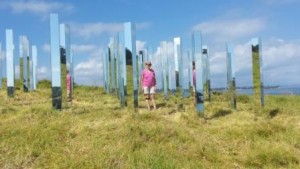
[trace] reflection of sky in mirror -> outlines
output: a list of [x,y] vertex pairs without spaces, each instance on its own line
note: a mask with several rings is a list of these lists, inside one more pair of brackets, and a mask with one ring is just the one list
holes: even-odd
[[1,78],[0,83],[0,90],[2,87],[2,70],[3,66],[2,61],[3,63],[2,56],[2,45],[0,42],[0,80]]
[[32,53],[33,69],[33,89],[36,90],[37,80],[37,48],[34,44],[32,47]]
[[52,87],[61,87],[61,70],[60,45],[60,39],[58,15],[56,14],[51,14],[50,17],[50,23],[51,41],[51,56],[52,74]]
[[6,30],[6,58],[7,76],[7,86],[10,87],[14,87],[14,52],[13,35],[13,31],[11,29],[7,29],[9,30]]

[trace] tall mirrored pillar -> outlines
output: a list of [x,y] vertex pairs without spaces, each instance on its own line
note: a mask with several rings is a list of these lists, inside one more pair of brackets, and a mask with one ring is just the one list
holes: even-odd
[[203,61],[205,62],[204,66],[205,64],[205,73],[204,75],[205,79],[204,77],[205,85],[205,93],[207,94],[208,100],[209,101],[211,101],[211,89],[210,74],[210,68],[209,55],[209,51],[207,46],[203,46]]
[[37,88],[37,48],[34,44],[32,47],[32,66],[33,64],[32,72],[33,70],[32,76],[33,90],[35,91]]
[[7,93],[9,97],[13,97],[14,95],[14,69],[14,52],[13,35],[13,30],[9,29],[7,29],[6,32],[6,64],[7,82]]
[[167,43],[168,42],[164,41],[162,43],[161,41],[160,56],[162,60],[162,66],[161,64],[162,69],[163,87],[164,99],[167,99],[168,97],[168,92],[167,75],[168,67],[167,50]]
[[234,48],[232,44],[227,44],[227,48],[226,53],[227,53],[226,57],[227,73],[227,85],[228,91],[230,98],[230,105],[232,109],[236,109],[236,90],[235,73],[234,56],[233,48]]
[[172,46],[168,45],[167,47],[167,51],[168,67],[168,77],[169,85],[169,89],[173,95],[174,94],[176,93],[176,78],[175,63],[174,50],[174,46]]
[[110,64],[110,78],[111,82],[110,80],[111,88],[111,93],[115,93],[116,87],[116,82],[115,84],[116,78],[116,70],[115,65],[116,67],[115,60],[116,62],[115,57],[115,52],[114,48],[115,50],[114,40],[115,42],[114,38],[110,38],[110,42],[108,46],[108,52]]
[[105,56],[106,60],[105,58],[106,66],[106,77],[107,81],[106,79],[107,85],[107,91],[106,91],[108,95],[110,92],[110,71],[111,73],[110,68],[110,60],[108,52],[106,52],[108,51],[104,52]]
[[[137,111],[138,105],[138,71],[137,67],[138,67],[137,63],[136,50],[136,39],[135,26],[133,23],[129,22],[127,23],[125,23],[124,26],[125,41],[126,55],[132,56],[131,57],[132,61],[133,77],[133,87],[134,105],[135,111]],[[127,59],[127,56],[126,57]]]
[[264,91],[263,86],[264,88],[263,82],[262,57],[262,49],[261,40],[258,38],[253,38],[252,41],[252,62],[253,80],[253,84],[254,102],[254,108],[255,112],[258,112],[260,110],[257,108],[265,106],[264,105]]
[[179,52],[181,51],[180,46],[181,48],[180,41],[181,41],[180,37],[176,37],[173,39],[174,47],[174,59],[175,63],[176,79],[176,87],[180,87],[181,89],[182,85],[182,80],[181,82],[182,75],[181,58],[183,57],[181,57]]
[[127,106],[126,98],[125,97],[124,78],[124,74],[126,74],[123,71],[124,64],[126,67],[126,62],[125,58],[126,53],[125,46],[124,32],[122,31],[118,33],[118,55],[119,61],[118,68],[119,74],[118,72],[119,87],[120,101],[121,107]]
[[190,94],[189,87],[190,89],[189,80],[189,62],[190,52],[188,51],[186,52],[181,55],[182,57],[181,61],[179,62],[182,68],[182,85],[183,97],[187,97],[191,95]]
[[203,115],[204,111],[204,101],[203,76],[203,69],[202,46],[202,39],[201,32],[193,32],[192,37],[192,50],[193,56],[195,59],[196,80],[196,93],[195,95],[197,104],[196,106],[197,112],[200,114],[198,115]]
[[2,61],[2,45],[0,42],[0,91],[2,88],[2,78],[3,80],[2,71],[3,66]]
[[61,63],[60,44],[60,32],[58,16],[57,14],[50,14],[50,35],[51,57],[51,61],[52,81],[52,104],[53,108],[57,109],[61,109],[62,107],[62,98],[61,79]]
[[[66,95],[69,95],[69,97],[72,97],[72,83],[73,78],[72,75],[71,58],[71,54],[70,35],[70,26],[66,24],[60,24],[60,47],[61,67],[61,75],[62,95],[62,99],[63,103],[66,103],[68,99],[70,102],[71,98],[67,98],[68,96]],[[67,77],[68,73],[70,77],[70,89],[67,93]]]
[[73,90],[73,78],[74,80],[73,73],[73,58],[71,50],[71,37],[70,26],[68,24],[64,24],[65,26],[65,42],[66,58],[66,67],[67,71],[71,76],[71,81],[70,85],[71,85],[70,95],[72,96]]
[[29,59],[30,52],[29,45],[29,41],[26,36],[21,36],[20,39],[20,44],[21,50],[20,48],[21,53],[20,64],[20,69],[21,73],[20,74],[23,80],[22,79],[23,89],[24,92],[28,92],[29,90],[29,61],[28,63]]

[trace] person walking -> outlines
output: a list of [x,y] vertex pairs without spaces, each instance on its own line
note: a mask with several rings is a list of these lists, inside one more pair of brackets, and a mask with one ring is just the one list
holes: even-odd
[[150,100],[152,101],[153,109],[156,109],[155,96],[156,84],[156,80],[155,73],[153,69],[151,69],[151,65],[152,65],[150,61],[146,61],[148,62],[145,62],[145,68],[142,72],[141,77],[141,84],[142,90],[144,94],[148,110],[151,110],[150,105]]

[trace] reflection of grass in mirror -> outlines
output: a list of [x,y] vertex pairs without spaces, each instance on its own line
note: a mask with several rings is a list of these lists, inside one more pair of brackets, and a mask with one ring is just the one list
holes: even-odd
[[61,64],[61,81],[62,97],[62,107],[65,107],[67,104],[67,96],[66,85],[66,81],[67,69],[66,64]]
[[255,113],[256,112],[258,112],[260,107],[261,107],[261,83],[260,66],[261,66],[260,63],[259,56],[260,58],[258,51],[258,46],[256,46],[254,50],[253,52],[252,50],[252,61],[253,67],[252,65],[253,71],[253,92],[254,98],[253,103]]
[[105,94],[103,89],[96,87],[90,87],[76,86],[73,94],[74,100],[72,108],[66,108],[59,111],[53,110],[51,106],[51,91],[47,80],[38,84],[39,90],[35,92],[27,93],[17,90],[13,99],[7,98],[5,89],[0,91],[0,109],[0,168],[134,168],[246,168],[298,168],[300,161],[300,113],[300,96],[266,96],[267,105],[261,114],[254,114],[251,102],[253,96],[241,95],[237,96],[238,104],[236,111],[231,111],[225,94],[212,95],[212,103],[205,102],[205,118],[199,118],[196,113],[193,96],[182,100],[185,112],[177,112],[176,107],[177,98],[171,95],[168,101],[163,100],[163,94],[157,94],[158,111],[150,111],[146,109],[143,96],[139,94],[140,109],[138,114],[133,115],[133,106],[132,91],[128,97],[129,106],[121,109],[119,102],[115,96]]
[[24,81],[23,83],[24,79],[24,65],[23,58],[20,58],[19,61],[20,65],[19,70],[20,68],[20,82],[18,86],[19,86],[22,91],[23,89]]

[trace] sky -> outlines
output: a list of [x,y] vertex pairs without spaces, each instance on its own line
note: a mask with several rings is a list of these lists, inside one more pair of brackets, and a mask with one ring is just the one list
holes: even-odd
[[173,37],[180,37],[184,51],[191,50],[191,35],[193,31],[201,31],[203,44],[208,46],[211,69],[211,82],[213,87],[226,87],[226,43],[234,44],[234,53],[236,68],[236,80],[237,86],[252,86],[252,66],[250,44],[252,38],[260,37],[262,41],[262,52],[264,81],[265,85],[300,85],[300,24],[299,20],[300,16],[299,8],[300,0],[253,0],[249,1],[235,0],[218,1],[214,0],[107,0],[92,0],[88,1],[68,0],[0,0],[0,42],[2,46],[2,61],[5,50],[5,29],[14,29],[14,41],[16,48],[15,54],[18,56],[19,36],[26,35],[32,45],[37,45],[38,51],[38,79],[51,79],[50,58],[50,38],[49,13],[58,13],[60,23],[69,24],[71,29],[71,41],[74,60],[75,82],[84,85],[102,85],[102,52],[107,48],[110,37],[116,36],[118,32],[122,30],[124,22],[132,22],[136,24],[136,43],[138,49],[151,48],[156,52],[158,47],[162,41],[167,41],[172,45]]

